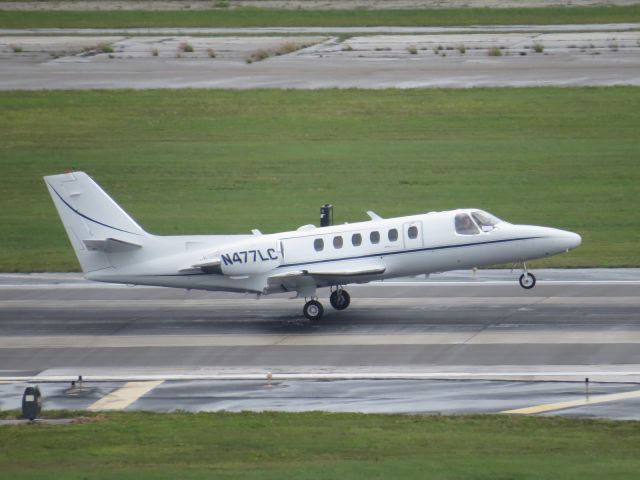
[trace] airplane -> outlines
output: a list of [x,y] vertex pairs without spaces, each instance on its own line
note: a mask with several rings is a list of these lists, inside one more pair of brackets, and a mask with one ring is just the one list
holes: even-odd
[[323,317],[324,307],[318,300],[317,288],[330,287],[330,304],[337,310],[344,310],[350,305],[350,296],[343,286],[393,278],[511,263],[523,269],[518,283],[525,289],[534,288],[537,278],[527,269],[526,261],[548,257],[574,249],[581,244],[581,236],[575,233],[548,227],[510,224],[480,209],[469,208],[384,219],[370,210],[368,221],[321,227],[305,225],[293,231],[266,234],[254,229],[251,234],[223,235],[158,236],[147,233],[103,190],[83,171],[43,177],[86,278],[93,281],[204,290],[252,293],[262,295],[292,291],[305,300],[303,315],[313,323]]

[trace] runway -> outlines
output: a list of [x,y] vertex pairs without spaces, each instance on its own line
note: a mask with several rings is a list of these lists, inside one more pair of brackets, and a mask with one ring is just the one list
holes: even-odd
[[350,287],[352,307],[340,313],[327,306],[327,314],[317,326],[309,323],[301,316],[302,301],[283,296],[267,297],[257,300],[255,296],[155,288],[108,285],[86,282],[73,275],[54,280],[49,276],[29,277],[29,281],[16,277],[0,284],[0,362],[2,369],[35,372],[56,368],[75,368],[238,367],[308,371],[324,367],[343,369],[367,367],[402,370],[436,366],[640,365],[640,326],[637,321],[640,304],[640,282],[629,280],[545,280],[544,275],[555,276],[555,272],[540,272],[540,282],[532,292],[521,289],[510,272],[488,272],[474,278],[468,273],[460,279],[453,274],[428,281],[388,282]]
[[[142,287],[104,285],[86,282],[76,274],[0,275],[0,382],[0,408],[16,404],[15,392],[32,380],[52,391],[56,408],[88,408],[108,392],[117,391],[129,382],[160,382],[124,408],[251,409],[316,409],[370,411],[422,411],[431,412],[506,411],[541,404],[584,400],[584,378],[591,379],[590,398],[636,391],[640,380],[640,277],[637,270],[537,271],[539,283],[531,292],[517,286],[517,275],[508,271],[456,272],[433,277],[349,287],[353,304],[344,312],[331,311],[327,301],[327,314],[318,325],[311,325],[300,316],[302,301],[280,296],[257,300],[251,296]],[[601,415],[610,418],[637,418],[634,409],[640,402],[634,395],[596,405],[589,403],[558,409],[562,414]],[[69,395],[69,382],[81,375],[91,388]],[[350,400],[336,403],[336,396],[345,395]],[[234,392],[231,400],[218,392]],[[473,401],[489,394],[491,401]],[[276,388],[267,381],[267,371],[271,376]],[[187,399],[195,391],[197,399]]]

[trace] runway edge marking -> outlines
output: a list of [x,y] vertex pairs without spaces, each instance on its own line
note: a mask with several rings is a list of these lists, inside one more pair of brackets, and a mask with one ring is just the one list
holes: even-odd
[[625,392],[591,397],[587,396],[586,398],[578,400],[539,405],[535,406],[516,409],[503,411],[500,413],[508,414],[529,415],[583,406],[636,398],[640,398],[640,390]]
[[88,407],[89,411],[123,410],[143,396],[164,382],[164,380],[157,380],[153,381],[130,381],[120,388],[108,394]]

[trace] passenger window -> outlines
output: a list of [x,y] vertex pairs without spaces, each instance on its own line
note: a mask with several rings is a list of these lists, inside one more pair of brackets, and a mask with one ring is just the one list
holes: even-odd
[[412,226],[410,227],[409,227],[407,232],[409,240],[410,239],[416,239],[418,236],[418,230],[416,226]]
[[314,240],[314,247],[315,251],[322,251],[324,248],[324,243],[323,239],[319,238],[318,238]]
[[357,233],[352,235],[352,245],[355,246],[360,246],[362,242],[362,238],[361,234]]
[[393,242],[397,241],[398,237],[398,230],[394,228],[395,229],[390,229],[388,232],[388,237],[389,241]]
[[380,236],[379,232],[375,231],[374,231],[370,233],[370,240],[372,244],[378,244],[380,241]]
[[469,215],[465,213],[466,214],[457,214],[455,217],[455,229],[458,234],[467,235],[474,235],[480,233],[477,227]]
[[333,244],[334,248],[339,249],[343,247],[343,238],[340,236],[335,236],[333,239]]

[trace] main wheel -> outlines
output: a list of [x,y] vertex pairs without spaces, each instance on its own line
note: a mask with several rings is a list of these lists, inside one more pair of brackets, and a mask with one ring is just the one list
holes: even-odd
[[321,303],[315,300],[311,300],[306,303],[303,308],[303,313],[306,318],[313,322],[317,321],[322,317],[324,310]]
[[527,272],[527,273],[521,275],[519,279],[519,282],[522,288],[527,289],[531,289],[535,286],[536,282],[536,277],[531,273]]
[[349,306],[350,302],[350,296],[347,291],[343,290],[339,291],[337,290],[332,292],[330,296],[330,302],[333,308],[337,310],[344,310]]

